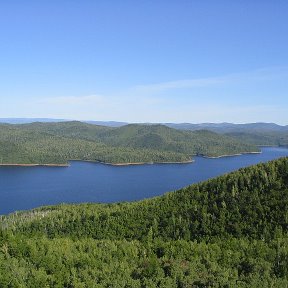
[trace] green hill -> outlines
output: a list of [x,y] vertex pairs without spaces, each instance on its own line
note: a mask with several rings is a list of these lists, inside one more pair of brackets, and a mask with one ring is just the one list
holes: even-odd
[[237,151],[248,152],[253,150],[257,151],[257,148],[243,143],[226,136],[220,135],[210,131],[202,130],[193,132],[176,130],[162,125],[148,125],[130,124],[119,128],[110,130],[100,135],[101,140],[107,144],[109,143],[114,146],[141,148],[157,149],[165,151],[171,151],[183,153],[191,155],[202,154],[208,156],[218,156],[226,153],[231,154]]
[[260,131],[255,131],[253,132],[233,132],[225,134],[226,135],[231,137],[239,141],[244,141],[245,143],[249,143],[253,145],[272,146],[288,146],[288,132],[286,131],[268,131],[264,132]]
[[64,164],[71,160],[87,160],[111,163],[168,162],[182,162],[189,161],[192,155],[200,154],[207,156],[217,156],[259,151],[257,147],[253,145],[243,143],[228,136],[222,135],[207,131],[182,131],[174,129],[161,125],[140,125],[132,124],[117,128],[105,127],[74,121],[70,122],[48,123],[36,123],[16,125],[0,124],[0,164]]
[[50,134],[56,136],[71,138],[77,139],[81,139],[95,141],[99,140],[99,136],[104,132],[109,131],[114,129],[106,126],[102,126],[89,124],[83,122],[75,121],[71,121],[67,122],[56,122],[52,123],[42,122],[37,122],[25,124],[17,125],[12,125],[19,129],[27,130],[39,133],[45,133]]
[[202,123],[198,124],[184,123],[180,124],[170,123],[166,123],[167,126],[173,128],[185,130],[189,130],[193,131],[198,130],[207,129],[207,130],[223,134],[228,133],[232,133],[239,132],[243,133],[264,132],[264,133],[269,132],[288,132],[288,126],[283,126],[272,123],[259,122],[257,123],[236,124],[232,123]]
[[288,126],[284,126],[278,125],[274,123],[251,123],[243,124],[221,123],[213,123],[191,124],[187,123],[179,124],[175,124],[171,123],[169,124],[165,124],[169,127],[184,130],[196,131],[204,129],[234,138],[236,140],[254,145],[266,146],[288,146]]
[[8,216],[2,216],[0,222],[0,287],[288,287],[288,158],[283,158],[271,162],[242,169],[235,172],[172,192],[160,197],[133,203],[64,205],[39,208],[31,211],[14,213]]
[[27,164],[65,164],[70,160],[87,160],[111,163],[148,162],[154,161],[157,162],[162,162],[166,160],[173,161],[187,161],[190,157],[182,153],[143,149],[135,149],[127,147],[118,147],[107,145],[99,140],[96,133],[105,130],[105,127],[99,127],[92,125],[72,122],[73,123],[41,124],[42,123],[19,125],[0,125],[0,164],[10,163]]

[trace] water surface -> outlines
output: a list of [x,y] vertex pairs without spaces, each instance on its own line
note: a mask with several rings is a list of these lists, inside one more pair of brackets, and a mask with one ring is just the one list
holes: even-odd
[[288,156],[288,149],[275,147],[264,147],[261,154],[252,154],[214,159],[210,159],[199,157],[194,157],[195,162],[187,164],[164,164],[125,166],[113,166],[96,163],[71,161],[71,167],[0,167],[0,214],[6,214],[18,210],[29,209],[44,205],[64,203],[72,203],[95,202],[107,203],[123,201],[132,201],[151,197],[161,195],[166,192],[175,190],[191,184],[233,171],[239,168],[249,166],[261,162],[265,162],[285,156]]

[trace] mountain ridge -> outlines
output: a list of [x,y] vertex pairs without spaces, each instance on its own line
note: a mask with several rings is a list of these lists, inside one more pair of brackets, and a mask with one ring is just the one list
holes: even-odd
[[0,123],[17,124],[21,124],[37,122],[66,122],[75,121],[98,125],[102,126],[115,127],[119,127],[124,126],[130,124],[155,125],[159,124],[161,125],[165,125],[172,128],[192,130],[199,129],[207,128],[211,129],[233,128],[241,128],[252,126],[274,130],[274,129],[279,130],[288,130],[288,125],[283,125],[277,124],[273,122],[259,122],[241,123],[223,122],[215,123],[211,122],[195,123],[184,122],[184,123],[159,122],[152,123],[146,122],[139,123],[135,122],[112,121],[82,120],[48,118],[0,118]]

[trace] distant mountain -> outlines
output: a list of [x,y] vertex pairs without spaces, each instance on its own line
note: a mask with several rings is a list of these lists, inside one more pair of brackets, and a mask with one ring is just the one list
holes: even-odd
[[184,123],[177,124],[173,123],[165,123],[166,126],[177,129],[186,130],[190,130],[192,131],[205,129],[208,130],[218,133],[231,133],[238,132],[236,133],[243,132],[269,132],[273,131],[282,132],[287,131],[288,133],[288,124],[287,126],[283,126],[273,123],[264,123],[260,122],[258,123],[237,124],[229,123],[202,123],[198,124]]
[[[74,121],[72,120],[64,119],[44,118],[0,118],[0,123],[17,124],[25,124],[38,122],[47,123],[59,122],[63,122]],[[91,124],[104,126],[113,127],[119,127],[129,124],[125,122],[109,121],[94,121],[90,120],[92,121],[82,121],[80,122]]]
[[[226,135],[230,137],[230,139],[234,138],[238,142],[246,143],[250,145],[260,145],[288,146],[288,125],[284,126],[278,125],[274,123],[264,123],[260,122],[258,123],[237,124],[229,123],[202,123],[198,124],[186,123],[171,123],[159,124],[155,123],[135,124],[129,124],[131,125],[135,125],[151,127],[157,127],[160,125],[179,130],[192,131],[204,130]],[[74,122],[98,126],[98,131],[99,133],[99,126],[110,128],[120,128],[128,125],[131,128],[126,122],[108,121],[67,121],[64,119],[36,118],[0,118],[0,123],[22,124],[39,123],[47,123]],[[136,137],[127,142],[122,146],[133,146],[138,147],[145,146],[150,147],[153,141],[161,141],[161,139],[156,140],[154,135],[154,139],[152,142],[152,138],[147,141],[147,134],[144,138],[146,139],[140,139],[137,133]],[[86,129],[86,140],[95,140],[96,134],[94,132],[93,127],[82,125],[81,131],[82,135]],[[74,135],[80,133],[73,130],[73,126],[69,125],[64,125],[57,133],[62,133],[61,129],[64,129],[68,133],[67,129],[72,129],[70,132]],[[54,129],[51,125],[49,129]],[[109,141],[114,141],[111,137]],[[39,127],[44,128],[41,124]],[[139,142],[137,145],[135,141]],[[54,128],[57,129],[58,125]],[[119,138],[116,142],[120,140]]]
[[195,131],[204,129],[232,137],[237,140],[255,145],[266,146],[264,145],[283,146],[288,146],[288,126],[284,126],[278,125],[274,123],[252,123],[244,124],[222,123],[213,123],[191,124],[187,123],[179,124],[168,123],[167,126],[177,129],[184,130]]
[[44,118],[0,118],[0,123],[17,124],[33,123],[36,122],[59,122],[68,121],[64,119],[60,119]]
[[[284,126],[279,125],[274,123],[266,123],[262,122],[254,123],[241,124],[227,123],[196,123],[198,124],[190,123],[134,123],[132,124],[147,125],[164,125],[174,129],[195,131],[196,130],[207,130],[223,134],[227,133],[242,132],[247,132],[258,131],[256,132],[265,131],[275,131],[279,132],[288,131],[288,125]],[[68,122],[73,120],[64,119],[42,118],[0,118],[0,123],[21,124],[39,122],[47,123],[56,122]],[[86,120],[80,122],[91,124],[103,126],[114,127],[121,127],[132,123],[117,121],[104,121]]]

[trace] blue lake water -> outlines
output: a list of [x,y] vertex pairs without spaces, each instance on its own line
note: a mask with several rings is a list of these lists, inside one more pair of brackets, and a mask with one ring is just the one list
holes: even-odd
[[164,194],[166,192],[178,189],[193,183],[199,182],[240,168],[282,157],[288,155],[288,149],[275,147],[264,147],[261,154],[252,154],[214,159],[210,159],[199,157],[194,157],[195,162],[188,164],[163,164],[127,166],[113,166],[96,163],[72,161],[70,167],[0,167],[0,214],[6,214],[18,210],[22,210],[34,208],[39,206],[63,203],[72,203],[95,202],[107,203],[123,201],[132,201],[151,197]]

